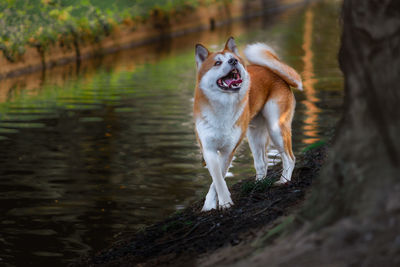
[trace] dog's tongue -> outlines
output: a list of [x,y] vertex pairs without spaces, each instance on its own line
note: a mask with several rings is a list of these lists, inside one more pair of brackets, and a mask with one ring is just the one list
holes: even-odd
[[230,87],[233,85],[242,83],[242,80],[240,79],[229,79],[225,80],[225,82],[229,88]]

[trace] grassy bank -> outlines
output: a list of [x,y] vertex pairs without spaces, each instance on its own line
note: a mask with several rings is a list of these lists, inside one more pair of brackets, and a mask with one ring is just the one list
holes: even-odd
[[27,47],[35,47],[43,51],[50,45],[59,42],[61,46],[72,47],[80,43],[98,42],[118,29],[120,25],[127,25],[134,30],[136,26],[146,23],[150,18],[161,18],[163,22],[167,22],[169,17],[189,12],[195,9],[200,5],[207,5],[219,2],[231,2],[227,0],[117,0],[113,1],[101,0],[34,0],[30,1],[20,0],[6,0],[0,2],[0,49],[9,61],[16,62],[25,52]]

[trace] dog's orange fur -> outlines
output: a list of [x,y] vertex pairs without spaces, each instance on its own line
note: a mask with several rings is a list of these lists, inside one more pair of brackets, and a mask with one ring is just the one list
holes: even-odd
[[[280,121],[280,126],[285,145],[285,149],[294,160],[294,156],[292,150],[290,125],[292,116],[292,107],[296,101],[287,82],[270,70],[268,68],[256,65],[248,65],[247,70],[250,76],[251,81],[249,90],[243,100],[247,103],[241,117],[237,120],[236,125],[240,126],[242,130],[242,134],[240,139],[230,156],[230,160],[244,137],[251,119],[258,114],[265,104],[270,99],[274,99],[277,103],[281,112]],[[208,101],[201,89],[199,87],[199,82],[204,73],[213,66],[215,62],[214,58],[217,53],[210,53],[208,58],[204,62],[198,74],[195,92],[194,113],[195,118],[201,115],[201,109],[206,105],[208,105]],[[200,146],[202,147],[201,141],[195,133]],[[272,57],[276,58],[275,54],[269,53]],[[242,59],[238,57],[236,58],[244,64]],[[222,53],[229,51],[225,49]]]

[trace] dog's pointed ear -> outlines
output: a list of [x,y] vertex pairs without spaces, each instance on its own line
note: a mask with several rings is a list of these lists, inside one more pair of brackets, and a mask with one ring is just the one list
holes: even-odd
[[225,50],[227,50],[231,51],[238,56],[240,56],[239,53],[239,52],[235,43],[235,41],[233,37],[230,37],[227,41],[225,46]]
[[209,54],[209,51],[204,46],[200,44],[196,44],[195,51],[195,57],[198,70],[199,69],[204,61],[205,61]]

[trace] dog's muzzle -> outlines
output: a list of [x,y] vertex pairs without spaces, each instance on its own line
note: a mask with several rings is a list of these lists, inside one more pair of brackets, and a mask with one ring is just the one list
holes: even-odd
[[[234,68],[225,76],[217,80],[217,84],[221,89],[226,90],[233,91],[237,91],[239,90],[241,86],[243,81],[242,81],[240,73],[238,69]],[[234,60],[237,62],[229,62],[230,64],[234,66],[238,63],[236,59],[232,59],[230,60]]]

